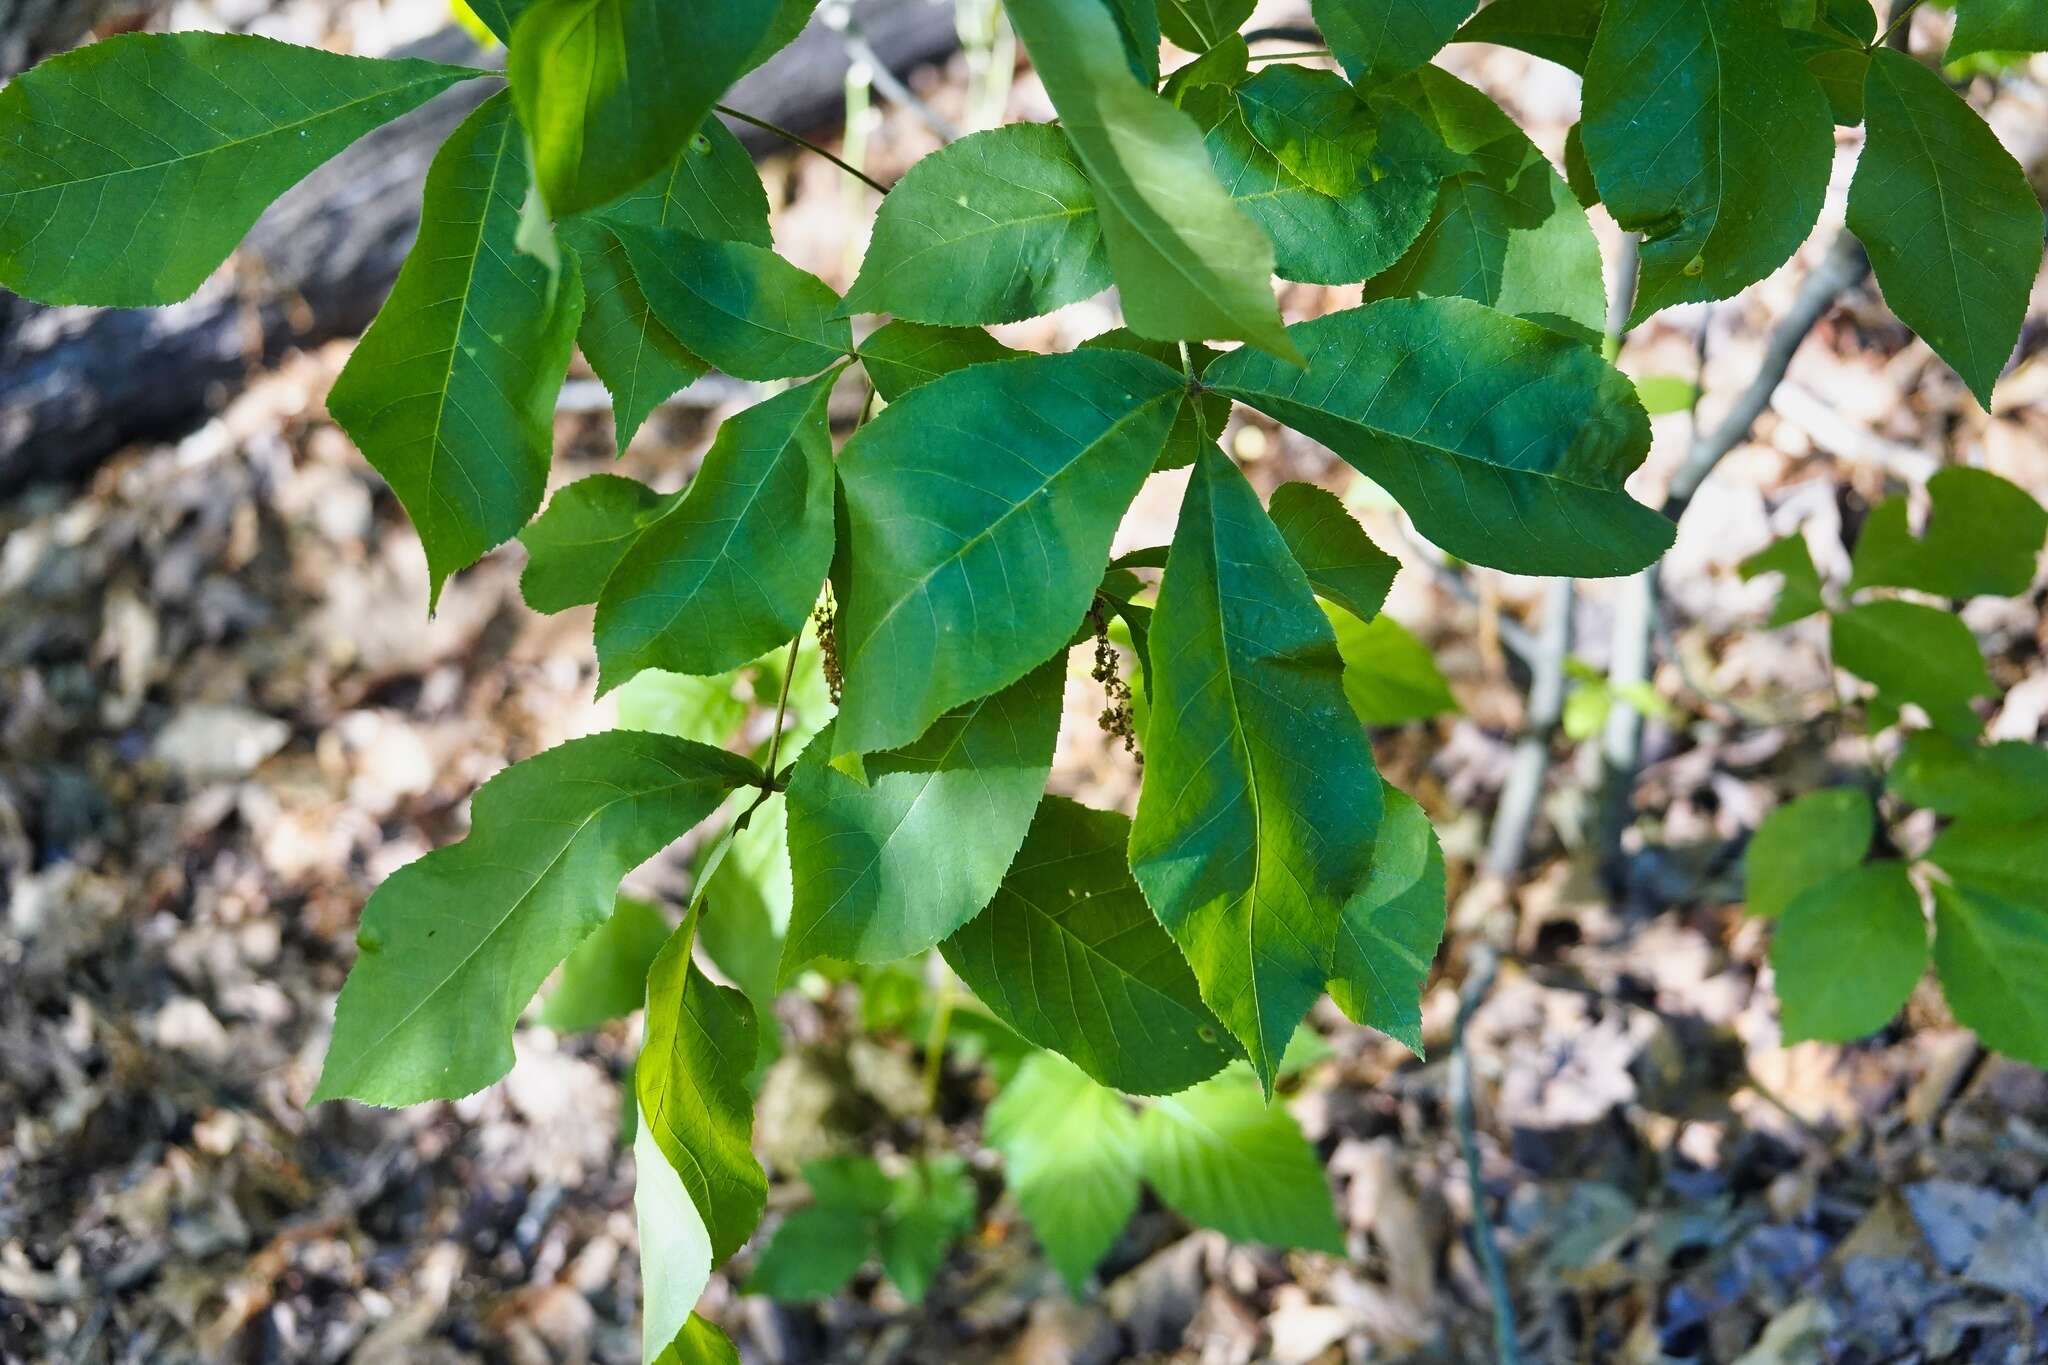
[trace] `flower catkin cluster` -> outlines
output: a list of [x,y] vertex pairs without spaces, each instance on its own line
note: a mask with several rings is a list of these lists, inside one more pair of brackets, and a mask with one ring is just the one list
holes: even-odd
[[831,703],[836,707],[841,701],[843,686],[843,674],[836,633],[836,611],[829,591],[822,601],[814,607],[812,615],[820,648],[821,664]]
[[1119,673],[1120,654],[1109,638],[1106,618],[1100,611],[1090,612],[1096,628],[1094,662],[1091,675],[1103,688],[1109,703],[1098,718],[1098,723],[1105,734],[1121,740],[1124,748],[1142,767],[1144,760],[1137,743],[1131,686]]

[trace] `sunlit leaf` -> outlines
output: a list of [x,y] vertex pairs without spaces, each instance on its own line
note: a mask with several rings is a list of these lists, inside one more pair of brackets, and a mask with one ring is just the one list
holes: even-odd
[[1794,898],[1775,926],[1771,949],[1786,1043],[1817,1039],[1848,1042],[1884,1027],[1904,1004],[1928,965],[1927,927],[1920,897],[1901,862],[1891,859],[1860,866],[1819,881]]

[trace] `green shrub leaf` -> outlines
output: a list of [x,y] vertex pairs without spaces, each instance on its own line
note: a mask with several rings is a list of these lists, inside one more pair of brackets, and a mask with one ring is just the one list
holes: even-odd
[[1897,1014],[1922,976],[1928,963],[1927,925],[1921,901],[1903,862],[1887,860],[1856,867],[1816,882],[1793,899],[1776,925],[1770,954],[1781,1004],[1783,1038],[1788,1043],[1817,1039],[1848,1042],[1880,1029]]
[[603,473],[588,476],[562,488],[551,498],[545,511],[519,534],[529,558],[520,580],[523,599],[536,611],[551,613],[596,602],[610,573],[626,555],[645,528],[675,503],[675,497],[662,495],[633,479]]
[[1060,797],[1047,796],[991,904],[941,945],[948,963],[996,1016],[1028,1041],[1061,1054],[1103,1085],[1134,1094],[1172,1093],[1216,1073],[1233,1055],[1220,1024],[1203,1003],[1195,977],[1146,901],[1127,865],[1131,821],[1115,812],[1093,810]]
[[1420,67],[1448,43],[1474,8],[1474,0],[1312,0],[1311,10],[1324,37],[1351,79],[1362,84],[1383,80]]
[[1744,559],[1737,568],[1745,583],[1768,572],[1782,575],[1782,585],[1766,624],[1766,629],[1775,629],[1820,613],[1825,610],[1821,579],[1804,535],[1796,532],[1773,542],[1763,550]]
[[1491,43],[1519,49],[1549,60],[1582,74],[1593,46],[1605,0],[1491,0],[1458,30],[1453,41]]
[[987,906],[1025,837],[1049,771],[1064,690],[1065,656],[1063,651],[1015,685],[947,715],[914,742],[897,750],[866,755],[864,783],[831,766],[834,734],[830,727],[804,749],[788,790],[789,846],[794,898],[782,965],[783,979],[818,955],[859,962],[888,962],[929,949]]
[[1887,775],[1887,788],[1902,799],[1947,816],[1992,823],[2024,821],[2048,813],[2048,750],[2032,742],[2011,740],[1985,746],[1961,743],[1935,730],[1911,733]]
[[328,410],[398,495],[425,547],[435,600],[447,578],[518,532],[541,505],[552,449],[554,403],[571,354],[584,298],[573,262],[558,274],[515,246],[529,173],[510,98],[502,93],[486,102],[460,126],[436,156],[427,177],[420,235],[387,300],[329,393]]
[[470,835],[399,870],[384,881],[365,908],[357,940],[361,952],[338,1001],[333,1039],[313,1101],[347,1097],[387,1106],[468,1095],[498,1079],[513,1064],[512,1026],[549,973],[611,912],[619,880],[717,808],[729,793],[762,777],[753,764],[728,752],[662,736],[617,730],[566,743],[509,768],[484,785],[473,798]]
[[791,1212],[780,1224],[760,1254],[745,1286],[746,1292],[766,1295],[780,1302],[799,1303],[821,1300],[839,1291],[873,1255],[879,1231],[872,1217],[850,1208],[818,1204]]
[[652,1365],[741,1365],[736,1346],[722,1330],[701,1316],[693,1312],[677,1335],[655,1360]]
[[1013,682],[1069,642],[1092,601],[1115,529],[1160,453],[1185,386],[1180,376],[1144,357],[1113,350],[1086,350],[972,367],[917,388],[879,414],[847,443],[838,466],[846,510],[845,561],[834,569],[845,685],[835,736],[838,755],[865,753],[907,744],[944,712]]
[[541,1025],[560,1032],[585,1032],[632,1013],[646,1002],[648,968],[670,936],[670,927],[658,908],[646,902],[621,895],[610,917],[589,934],[562,963],[556,985],[543,999],[537,1017]]
[[614,231],[625,246],[634,274],[655,316],[689,350],[736,379],[767,380],[816,374],[852,352],[850,325],[835,315],[840,300],[826,284],[767,249],[750,243],[700,238],[677,230],[616,223]]
[[1847,223],[1869,250],[1873,270],[1892,310],[1962,376],[1980,402],[1988,408],[1996,378],[2010,357],[2026,313],[2027,298],[2043,257],[2043,213],[2023,170],[1995,135],[1941,77],[1904,53],[1884,50],[1872,54],[1865,86],[1866,141],[1850,191]]
[[1746,850],[1745,875],[1749,913],[1762,916],[1778,916],[1806,891],[1862,864],[1875,837],[1876,821],[1871,799],[1862,791],[1851,787],[1823,790],[1787,802],[1770,813],[1756,831]]
[[1420,998],[1446,927],[1446,870],[1439,842],[1427,815],[1414,799],[1390,785],[1384,787],[1384,811],[1367,880],[1344,906],[1328,990],[1333,1000],[1354,1022],[1381,1030],[1419,1056],[1423,1055]]
[[1394,494],[1425,536],[1447,551],[1472,562],[1513,572],[1605,576],[1632,572],[1653,561],[1673,540],[1671,523],[1628,496],[1620,486],[1649,449],[1649,425],[1630,382],[1587,348],[1553,331],[1460,299],[1384,300],[1289,328],[1309,359],[1306,370],[1285,366],[1246,349],[1233,352],[1212,365],[1204,382],[1321,442]]
[[1927,859],[1960,883],[2030,907],[2048,909],[2048,819],[2037,818],[2023,822],[1959,820],[1941,832],[1928,850]]
[[885,312],[922,323],[981,324],[1020,321],[1100,293],[1112,283],[1094,191],[1065,135],[1050,125],[1021,123],[971,134],[918,161],[882,201],[866,257],[844,306],[848,312]]
[[1804,240],[1817,219],[1833,160],[1832,115],[1818,82],[1792,52],[1779,22],[1776,0],[1609,0],[1585,70],[1583,141],[1603,201],[1623,228],[1642,232],[1641,273],[1632,324],[1672,304],[1727,297],[1776,270]]
[[1158,0],[1157,7],[1161,30],[1166,38],[1190,53],[1204,53],[1238,32],[1253,13],[1257,0]]
[[1338,497],[1317,485],[1291,481],[1274,490],[1268,501],[1268,514],[1316,593],[1369,623],[1380,612],[1400,566],[1398,560],[1377,547]]
[[344,56],[254,36],[196,33],[117,35],[45,61],[0,89],[0,253],[0,285],[46,303],[128,307],[170,304],[191,295],[228,256],[272,200],[359,138],[481,71],[422,61]]
[[964,1160],[953,1153],[921,1158],[909,1169],[892,1178],[892,1198],[882,1220],[877,1248],[886,1275],[908,1303],[920,1304],[954,1242],[973,1226],[978,1204],[977,1194]]
[[[1184,395],[1177,410],[1173,425],[1155,467],[1162,470],[1183,467],[1192,463],[1200,451],[1217,440],[1230,418],[1232,401],[1223,395],[1204,390],[1198,395]],[[1157,341],[1139,336],[1127,328],[1116,328],[1081,341],[1079,349],[1106,349],[1127,351],[1147,356],[1172,370],[1181,368],[1180,348],[1176,343]],[[1187,343],[1187,356],[1194,376],[1198,382],[1221,352],[1200,343]]]
[[1287,1109],[1265,1103],[1251,1077],[1237,1067],[1183,1093],[1151,1102],[1139,1120],[1140,1169],[1165,1202],[1188,1219],[1237,1240],[1343,1254],[1344,1239],[1319,1160]]
[[834,530],[834,478],[827,403],[838,374],[835,370],[730,418],[722,425],[697,474],[675,502],[649,521],[604,582],[594,623],[602,693],[645,668],[714,675],[740,666],[798,634],[817,599],[831,562]]
[[465,0],[469,8],[485,25],[500,43],[509,43],[513,28],[520,14],[537,0]]
[[1944,994],[1957,1019],[1976,1032],[1985,1045],[2037,1067],[2048,1066],[2048,993],[2042,989],[2048,978],[2048,905],[2017,903],[1971,885],[1936,882],[1934,889],[1936,919],[1935,964]]
[[1138,1121],[1124,1098],[1096,1083],[1064,1057],[1039,1051],[1028,1058],[986,1114],[986,1141],[1005,1158],[1005,1183],[1050,1259],[1077,1298],[1083,1295],[1088,1279],[1138,1207]]
[[1851,591],[1872,586],[1905,587],[1945,597],[2024,594],[2034,580],[2044,539],[2048,539],[2048,513],[2024,489],[1988,471],[1949,465],[1936,472],[1926,485],[1932,505],[1923,536],[1915,537],[1908,527],[1908,504],[1905,496],[1890,497],[1873,509],[1858,538],[1852,560]]
[[886,402],[895,402],[910,390],[956,370],[992,361],[1019,358],[1026,353],[1009,348],[980,328],[939,326],[909,321],[895,321],[878,329],[859,344],[859,358],[878,395]]
[[1955,29],[1943,61],[1950,62],[1981,52],[2036,52],[2048,50],[2048,11],[2035,0],[1957,0]]
[[693,1310],[708,1284],[712,1265],[711,1242],[702,1216],[675,1169],[645,1123],[639,1123],[634,1140],[636,1179],[634,1199],[639,1238],[643,1307],[643,1365],[666,1365],[669,1352],[687,1347],[696,1321]]
[[1888,600],[1862,603],[1835,614],[1831,620],[1831,648],[1835,665],[1875,685],[1879,701],[1894,707],[1906,702],[1920,705],[1937,727],[1961,738],[1975,737],[1982,724],[1969,706],[1974,697],[1997,695],[1972,632],[1960,618],[1945,611],[1915,603]]
[[1269,1089],[1288,1040],[1329,977],[1342,905],[1367,877],[1382,793],[1364,731],[1348,712],[1334,634],[1302,573],[1241,473],[1213,446],[1198,460],[1186,495],[1152,626],[1152,712],[1174,721],[1148,728],[1146,773],[1130,844],[1130,866],[1149,903],[1192,965],[1204,1000],[1239,1040]]

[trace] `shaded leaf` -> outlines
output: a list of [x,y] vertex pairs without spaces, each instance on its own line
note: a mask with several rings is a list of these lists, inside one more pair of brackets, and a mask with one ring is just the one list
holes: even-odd
[[980,328],[939,326],[909,321],[896,321],[879,328],[859,344],[859,358],[877,393],[885,402],[895,402],[914,387],[971,365],[1021,357],[1025,353],[1009,348]]
[[1770,953],[1781,1007],[1783,1036],[1787,1043],[1815,1039],[1849,1041],[1883,1028],[1905,1003],[1928,965],[1927,927],[1921,901],[1902,861],[1886,860],[1854,868],[1812,885],[1791,902],[1776,926]]
[[1785,911],[1801,894],[1862,864],[1870,849],[1877,828],[1871,799],[1858,788],[1835,788],[1812,793],[1782,804],[1767,816],[1749,842],[1745,857],[1745,879],[1749,913],[1773,917]]
[[1381,1030],[1420,1057],[1423,1052],[1420,999],[1446,926],[1446,873],[1442,851],[1428,817],[1412,798],[1388,784],[1384,789],[1384,809],[1368,878],[1344,906],[1328,990],[1333,1000],[1354,1022]]
[[986,1114],[986,1141],[1005,1158],[1005,1184],[1055,1267],[1077,1298],[1138,1207],[1138,1121],[1126,1101],[1056,1054],[1039,1051],[1028,1058]]
[[737,379],[766,380],[816,374],[852,352],[850,325],[835,315],[840,300],[822,281],[788,263],[772,251],[749,243],[704,239],[676,230],[620,224],[614,226],[647,301],[662,324],[691,351]]
[[1976,1032],[1984,1045],[2037,1067],[2048,1066],[2048,994],[2041,986],[2048,977],[2048,909],[2039,904],[2020,904],[1971,885],[1936,882],[1934,889],[1936,924],[1934,959],[1945,997],[1958,1020]]
[[1959,883],[2032,907],[2048,909],[2048,819],[2039,818],[2019,823],[1958,820],[1938,835],[1925,856]]
[[1980,52],[2036,52],[2048,50],[2048,10],[2036,0],[1956,0],[1956,28],[1943,59],[1946,64]]
[[1523,50],[1583,74],[1596,35],[1604,0],[1491,0],[1457,31],[1454,41],[1491,43]]
[[920,1304],[955,1241],[973,1227],[977,1206],[977,1194],[963,1158],[951,1153],[918,1158],[909,1169],[892,1178],[892,1197],[881,1224],[878,1250],[885,1274],[908,1303]]
[[2022,488],[1988,471],[1948,465],[1929,478],[1926,488],[1933,505],[1922,535],[1916,538],[1908,527],[1908,502],[1904,496],[1890,497],[1873,509],[1860,532],[1852,559],[1851,591],[1872,586],[1904,587],[1946,597],[1962,598],[1989,594],[2017,596],[2025,593],[2035,577],[2044,540],[2048,540],[2048,512]]
[[585,1032],[640,1009],[646,998],[648,970],[670,934],[668,922],[654,905],[630,897],[620,896],[610,917],[589,934],[562,963],[555,988],[544,997],[537,1018],[542,1025],[559,1032]]
[[1275,489],[1268,501],[1268,514],[1316,593],[1369,623],[1380,612],[1399,568],[1399,561],[1376,546],[1337,496],[1313,484],[1290,481]]
[[1344,663],[1344,692],[1353,713],[1367,726],[1395,726],[1460,710],[1427,645],[1392,617],[1382,613],[1367,623],[1345,611],[1332,609],[1329,613]]
[[1474,9],[1474,0],[1311,0],[1311,9],[1318,27],[1350,78],[1362,84],[1386,79],[1422,66],[1451,39]]
[[1879,700],[1892,706],[1910,702],[1920,705],[1937,727],[1964,738],[1976,735],[1982,724],[1970,707],[1972,698],[1997,695],[1974,636],[1962,619],[1936,608],[1900,601],[1873,601],[1842,610],[1831,617],[1830,642],[1835,665],[1875,685]]
[[544,512],[519,534],[529,558],[520,580],[521,593],[529,608],[550,613],[596,602],[607,578],[645,528],[673,504],[674,498],[658,493],[635,480],[611,474],[589,475],[557,491]]
[[796,1210],[784,1218],[758,1256],[744,1289],[749,1294],[764,1294],[780,1302],[801,1303],[825,1298],[837,1292],[857,1273],[874,1252],[878,1229],[872,1217],[847,1208],[820,1204]]
[[1887,789],[1902,799],[1947,816],[1992,823],[2024,821],[2048,813],[2048,749],[2027,741],[2011,740],[1988,745],[1964,744],[1934,730],[1911,733],[1887,775]]
[[1803,534],[1795,532],[1780,539],[1740,562],[1738,570],[1745,583],[1768,572],[1782,575],[1783,582],[1766,625],[1766,629],[1774,629],[1825,611],[1821,579]]
[[1156,0],[1160,28],[1166,38],[1189,52],[1204,53],[1238,32],[1253,13],[1258,0]]

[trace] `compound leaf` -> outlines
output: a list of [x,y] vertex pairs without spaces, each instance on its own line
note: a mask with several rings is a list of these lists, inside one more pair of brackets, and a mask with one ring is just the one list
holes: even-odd
[[1311,10],[1324,37],[1353,82],[1364,84],[1382,81],[1424,65],[1451,39],[1474,9],[1474,0],[1312,0]]
[[2048,977],[2048,906],[2018,903],[1972,885],[1937,882],[1934,888],[1936,923],[1934,961],[1946,998],[1957,1019],[1975,1031],[1987,1046],[2037,1067],[2048,1066],[2048,994],[2041,985]]
[[1302,482],[1288,482],[1275,489],[1268,501],[1268,514],[1316,593],[1366,622],[1378,615],[1399,569],[1399,561],[1376,546],[1337,496],[1318,486]]
[[544,512],[519,534],[529,558],[519,584],[528,607],[550,614],[597,601],[608,576],[633,545],[643,530],[675,502],[673,497],[662,495],[633,479],[602,473],[585,477],[557,491]]
[[2025,593],[2034,580],[2044,539],[2048,539],[2048,513],[2024,489],[1988,471],[1950,465],[1937,471],[1926,485],[1932,505],[1923,536],[1915,537],[1909,529],[1906,497],[1889,498],[1873,509],[1860,534],[1852,558],[1851,591],[1872,586],[1904,587],[1954,599],[1991,594],[2017,596]]
[[1775,917],[1785,911],[1801,894],[1862,864],[1876,834],[1875,814],[1870,798],[1858,788],[1838,788],[1812,793],[1781,805],[1765,818],[1750,841],[1746,851],[1745,874],[1749,913]]
[[1972,698],[1997,695],[1975,638],[1966,624],[1952,613],[1916,603],[1887,600],[1862,603],[1832,615],[1830,638],[1834,665],[1874,684],[1880,701],[1892,706],[1912,702],[1922,707],[1937,727],[1960,737],[1974,737],[1982,724],[1970,707]]
[[1792,900],[1776,926],[1770,953],[1781,1003],[1783,1037],[1787,1043],[1816,1039],[1847,1042],[1880,1029],[1900,1010],[1925,971],[1928,961],[1927,925],[1921,901],[1902,861],[1887,860],[1856,867],[1815,883]]
[[1931,729],[1911,733],[1887,775],[1887,789],[1904,800],[1947,816],[1988,823],[2014,823],[2048,813],[2048,749],[2028,741],[2010,740],[1989,745],[1965,744]]
[[671,934],[669,926],[657,907],[635,898],[620,896],[610,917],[589,934],[562,963],[555,986],[543,999],[537,1016],[539,1024],[559,1032],[584,1032],[640,1009],[646,998],[648,969]]
[[1446,926],[1446,869],[1438,839],[1426,814],[1414,799],[1388,784],[1384,789],[1384,809],[1368,878],[1344,906],[1328,990],[1333,1000],[1355,1023],[1379,1029],[1421,1057],[1423,1050],[1420,999]]
[[1032,1053],[987,1112],[986,1141],[1005,1158],[1005,1183],[1050,1259],[1077,1297],[1136,1209],[1139,1201],[1138,1121],[1124,1098],[1096,1083],[1065,1058],[1049,1052]]
[[[1178,468],[1191,464],[1202,449],[1216,440],[1225,429],[1233,405],[1225,396],[1205,390],[1184,395],[1155,468],[1160,470]],[[1082,340],[1079,349],[1120,349],[1149,357],[1170,369],[1181,368],[1182,358],[1178,344],[1144,338],[1127,328],[1117,328]],[[1199,381],[1220,352],[1201,343],[1188,343],[1187,356],[1194,378]]]
[[618,223],[612,228],[625,247],[636,278],[655,316],[685,347],[732,377],[760,381],[816,374],[853,352],[850,325],[835,315],[840,300],[826,284],[765,248],[746,242],[707,239],[677,230]]
[[876,330],[860,343],[859,358],[880,399],[892,404],[912,389],[959,369],[996,360],[1015,359],[1026,354],[1006,346],[979,328],[942,326],[898,320]]
[[1821,579],[1804,536],[1796,532],[1780,539],[1738,564],[1739,575],[1746,582],[1767,573],[1782,574],[1782,585],[1766,624],[1766,629],[1775,629],[1825,611]]

